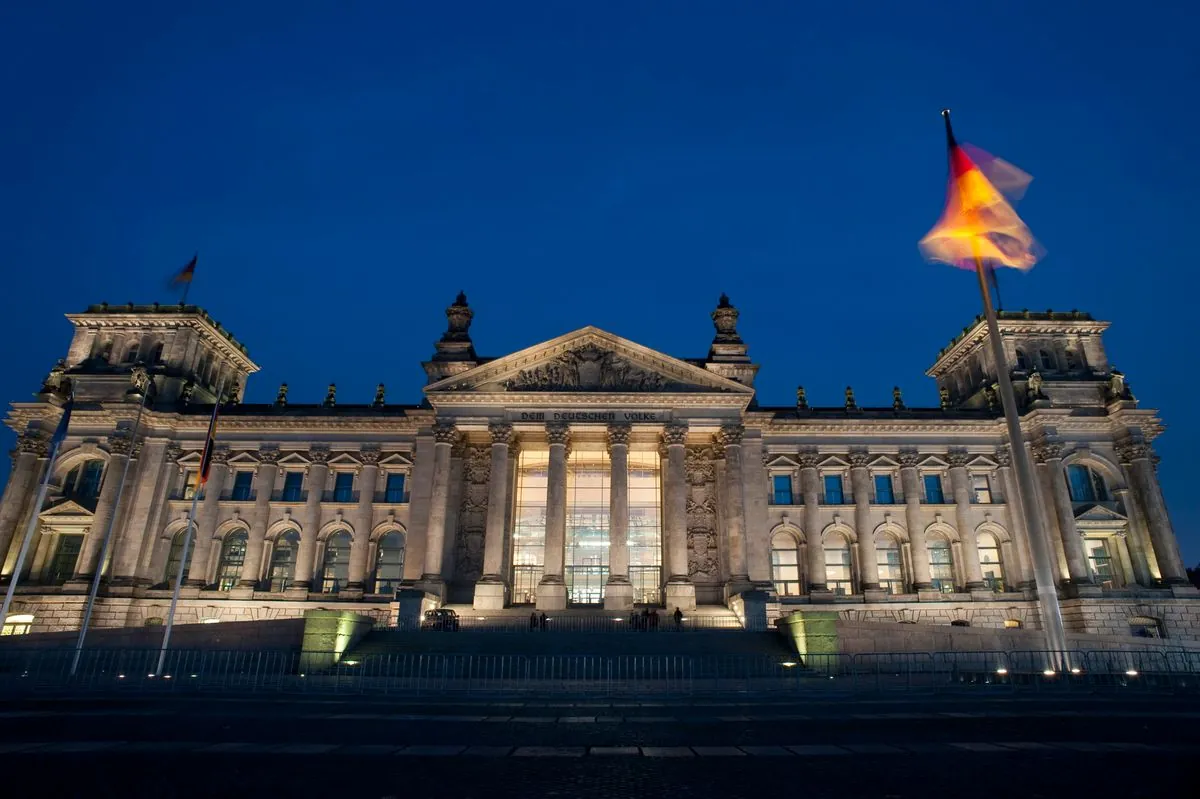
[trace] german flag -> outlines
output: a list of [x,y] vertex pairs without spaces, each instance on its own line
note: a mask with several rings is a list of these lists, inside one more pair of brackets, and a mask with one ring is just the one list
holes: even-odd
[[197,264],[198,256],[198,252],[183,268],[172,277],[169,283],[169,288],[177,288],[184,285],[189,284],[193,281],[195,269]]
[[206,484],[209,474],[215,442],[215,433],[220,402],[215,400],[212,414],[207,432],[199,470],[199,476],[197,488]]
[[927,260],[945,263],[969,270],[1002,266],[1028,270],[1040,259],[1041,251],[1030,230],[1017,214],[1011,203],[1021,196],[1032,177],[1015,167],[967,145],[960,145],[954,137],[948,109],[942,112],[945,122],[949,155],[950,173],[945,208],[938,222],[919,243]]

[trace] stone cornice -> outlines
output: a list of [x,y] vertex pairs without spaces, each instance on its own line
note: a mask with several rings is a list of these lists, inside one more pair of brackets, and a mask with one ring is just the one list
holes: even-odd
[[619,407],[713,408],[745,410],[753,395],[741,394],[644,392],[610,393],[588,392],[498,392],[443,391],[429,395],[430,402],[438,412],[444,412],[456,406],[482,407],[556,408],[584,406]]
[[[1053,313],[1048,319],[1046,314],[1031,314],[1029,318],[1022,318],[1018,313],[1003,314],[998,321],[1002,339],[1010,336],[1099,335],[1110,326],[1110,322],[1094,320],[1084,314],[1074,319],[1070,313]],[[939,353],[937,360],[926,372],[927,376],[936,377],[949,370],[985,340],[987,335],[986,323],[980,316],[949,345]]]
[[261,368],[249,358],[246,348],[235,339],[203,310],[195,306],[102,306],[90,307],[87,312],[66,314],[67,319],[79,328],[125,328],[129,327],[170,329],[191,328],[199,332],[208,344],[246,373],[255,373]]

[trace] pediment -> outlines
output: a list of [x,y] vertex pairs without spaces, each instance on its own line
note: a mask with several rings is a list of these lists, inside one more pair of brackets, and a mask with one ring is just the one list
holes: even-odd
[[92,510],[70,499],[63,499],[40,512],[39,518],[46,521],[55,521],[59,522],[70,521],[90,521],[94,515]]
[[709,393],[752,396],[753,389],[676,358],[658,352],[594,327],[586,327],[449,377],[426,387],[426,394],[437,395],[463,392],[478,393]]
[[1100,523],[1123,522],[1127,521],[1126,517],[1115,510],[1102,504],[1094,504],[1076,512],[1075,518],[1077,523]]

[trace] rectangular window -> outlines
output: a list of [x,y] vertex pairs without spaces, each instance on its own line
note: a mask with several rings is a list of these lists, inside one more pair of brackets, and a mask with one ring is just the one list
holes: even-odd
[[56,585],[60,585],[73,577],[78,558],[82,550],[84,535],[60,534],[50,566],[49,583]]
[[798,551],[794,544],[784,548],[772,549],[771,554],[772,577],[777,593],[781,596],[797,596],[801,594],[800,570],[798,559]]
[[184,482],[182,494],[182,499],[189,500],[193,499],[197,490],[198,476],[198,470],[189,469],[184,472]]
[[853,593],[851,573],[851,554],[848,544],[842,543],[824,547],[826,566],[826,581],[827,589],[836,595],[847,596]]
[[354,475],[350,472],[339,472],[335,474],[335,481],[333,501],[338,502],[349,502],[353,501],[353,487]]
[[838,474],[825,475],[823,479],[824,491],[824,500],[823,504],[830,505],[837,505],[844,504],[844,498],[842,484],[842,477],[839,473]]
[[513,553],[512,557],[513,573],[512,604],[533,604],[536,599],[536,589],[544,570],[544,561],[549,452],[543,451],[523,450],[519,456],[513,520]]
[[894,504],[895,500],[893,488],[893,479],[891,474],[878,474],[874,476],[875,500],[876,504]]
[[285,472],[284,479],[284,484],[282,494],[282,500],[289,502],[297,502],[302,500],[303,473],[298,471]]
[[890,541],[879,544],[876,549],[878,569],[881,589],[890,594],[902,594],[904,589],[901,552],[898,545],[895,541]]
[[662,601],[662,516],[660,480],[661,472],[661,460],[658,451],[635,451],[629,453],[628,495],[629,499],[628,548],[630,569],[629,578],[634,587],[634,603],[657,604]]
[[245,501],[251,499],[252,486],[254,475],[252,471],[237,471],[234,476],[234,480],[231,495],[231,499],[238,501]]
[[949,542],[942,540],[940,541],[931,541],[928,546],[928,550],[930,565],[931,584],[934,590],[943,593],[951,593],[955,592],[953,561],[951,548]]
[[564,557],[568,602],[577,605],[598,605],[602,603],[608,575],[610,543],[609,538],[610,522],[609,507],[611,470],[606,452],[574,450],[568,455],[566,543]]
[[971,477],[972,502],[979,504],[991,504],[993,499],[988,475],[983,473],[973,473]]
[[405,475],[401,473],[389,473],[386,478],[385,495],[385,501],[391,503],[399,503],[404,502],[405,482]]
[[926,501],[929,504],[945,504],[945,498],[943,493],[941,476],[937,474],[927,474],[923,476]]
[[1106,541],[1098,538],[1089,538],[1084,541],[1090,568],[1095,582],[1105,588],[1112,588],[1117,587],[1112,561],[1112,557]]
[[792,483],[792,479],[790,475],[774,475],[772,478],[773,494],[773,505],[793,505]]

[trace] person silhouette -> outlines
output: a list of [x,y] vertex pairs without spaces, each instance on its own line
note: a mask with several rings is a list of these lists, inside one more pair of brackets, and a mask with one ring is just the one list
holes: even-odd
[[675,610],[673,615],[675,626],[677,630],[681,629],[683,617],[683,615],[681,610],[678,606]]
[[542,611],[539,622],[540,624],[540,628],[543,632],[547,630],[548,620],[546,614]]
[[536,611],[531,612],[529,623],[529,630],[536,630],[538,626],[538,617]]

